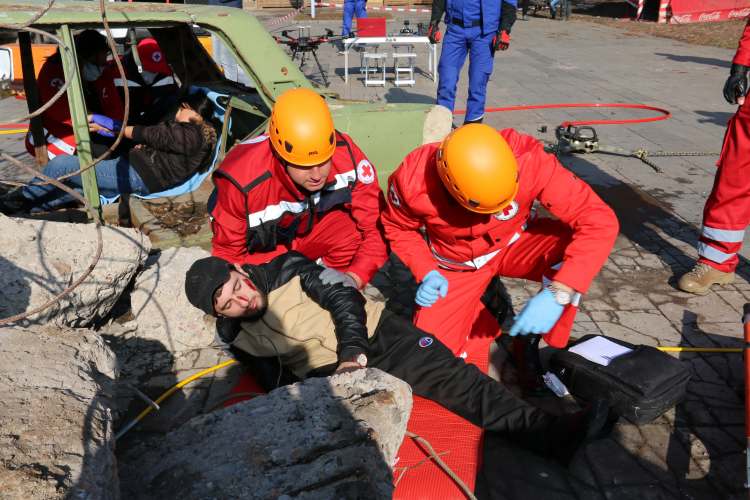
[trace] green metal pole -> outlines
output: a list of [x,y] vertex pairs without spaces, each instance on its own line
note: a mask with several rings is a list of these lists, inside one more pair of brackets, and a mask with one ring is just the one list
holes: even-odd
[[[68,58],[62,58],[65,79],[71,82],[67,92],[68,99],[79,161],[80,165],[87,165],[93,160],[92,145],[90,136],[83,88],[77,63],[70,65]],[[102,220],[99,194],[94,167],[81,173],[84,195],[99,219]],[[72,61],[77,61],[73,35],[68,25],[62,25],[58,31],[58,35],[71,50],[74,56]]]

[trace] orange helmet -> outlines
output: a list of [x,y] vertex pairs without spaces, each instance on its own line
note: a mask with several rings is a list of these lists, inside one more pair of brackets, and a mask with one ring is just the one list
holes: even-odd
[[492,127],[482,124],[468,124],[456,129],[445,138],[437,152],[436,164],[439,175],[446,188],[455,199],[468,210],[484,214],[492,214],[500,211],[512,202],[518,190],[518,170],[515,156],[504,138]]
[[336,146],[335,133],[333,121],[330,111],[323,97],[308,88],[295,88],[287,91],[280,95],[273,107],[269,124],[269,135],[272,146],[278,155],[291,164],[310,167],[324,163],[333,156]]

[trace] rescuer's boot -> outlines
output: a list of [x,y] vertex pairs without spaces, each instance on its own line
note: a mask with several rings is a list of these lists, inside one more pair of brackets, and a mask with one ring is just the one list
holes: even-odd
[[694,268],[680,278],[677,285],[680,290],[699,295],[704,295],[708,293],[712,285],[716,284],[722,285],[734,283],[735,273],[731,272],[722,272],[707,264],[698,262]]

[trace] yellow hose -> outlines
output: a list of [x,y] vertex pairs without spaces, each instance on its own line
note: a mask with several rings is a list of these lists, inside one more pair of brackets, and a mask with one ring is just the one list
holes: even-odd
[[9,135],[25,133],[29,130],[27,129],[6,129],[4,130],[0,130],[0,135]]
[[687,352],[710,353],[742,353],[744,349],[740,348],[716,348],[692,347],[666,346],[668,347],[657,347],[660,351],[667,352]]
[[[203,370],[184,379],[173,386],[157,398],[154,402],[158,405],[178,390],[198,379],[204,376],[231,365],[237,363],[236,359],[231,359]],[[116,434],[115,439],[118,439],[145,417],[154,409],[153,406],[148,406]]]

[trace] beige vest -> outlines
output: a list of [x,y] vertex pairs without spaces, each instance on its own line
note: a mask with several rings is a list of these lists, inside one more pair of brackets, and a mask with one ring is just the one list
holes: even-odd
[[[300,378],[305,377],[308,372],[317,368],[337,363],[337,340],[331,315],[316,303],[302,290],[299,277],[295,277],[286,284],[270,293],[268,297],[268,310],[259,320],[243,322],[242,329],[233,343],[238,348],[258,357],[280,357],[282,363]],[[367,299],[365,307],[367,318],[368,337],[372,337],[385,305],[385,302],[377,302]]]

